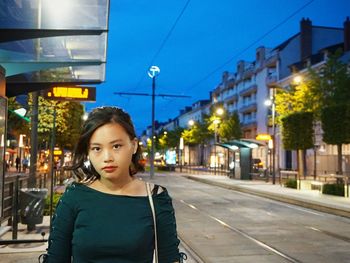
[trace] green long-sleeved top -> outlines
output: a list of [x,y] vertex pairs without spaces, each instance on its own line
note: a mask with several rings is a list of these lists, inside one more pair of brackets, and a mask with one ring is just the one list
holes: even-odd
[[[74,183],[68,187],[58,203],[53,219],[52,227],[49,239],[48,254],[48,263],[57,262],[64,263],[68,262],[81,263],[95,262],[102,263],[148,263],[152,262],[154,247],[154,234],[153,219],[148,197],[137,196],[114,195],[101,192],[79,183]],[[176,232],[176,225],[172,201],[166,190],[153,196],[156,214],[158,245],[158,257],[160,263],[167,263],[179,261],[178,240]]]

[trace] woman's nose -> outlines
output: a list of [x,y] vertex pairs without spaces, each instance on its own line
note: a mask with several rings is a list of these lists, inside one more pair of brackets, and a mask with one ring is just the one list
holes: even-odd
[[104,162],[110,162],[114,160],[113,157],[113,155],[111,151],[107,150],[105,151],[104,152],[104,156],[103,154],[104,160]]

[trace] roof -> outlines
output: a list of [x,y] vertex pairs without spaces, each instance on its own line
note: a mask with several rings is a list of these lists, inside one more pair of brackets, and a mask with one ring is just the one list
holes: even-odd
[[238,140],[233,140],[223,143],[218,143],[215,145],[220,146],[226,148],[230,150],[235,151],[241,148],[256,148],[260,146],[266,146],[266,144],[260,141],[249,139],[242,139]]
[[6,69],[6,97],[14,96],[27,93],[32,91],[45,89],[55,85],[63,86],[67,85],[96,84],[105,81],[105,71],[107,47],[109,0],[77,0],[68,5],[63,5],[56,1],[46,1],[40,8],[40,19],[38,18],[39,2],[33,2],[29,5],[23,4],[19,1],[10,0],[0,2],[0,27],[0,65]]

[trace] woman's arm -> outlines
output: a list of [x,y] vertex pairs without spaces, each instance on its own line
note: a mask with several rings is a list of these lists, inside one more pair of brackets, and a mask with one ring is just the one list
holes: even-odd
[[48,260],[47,262],[51,263],[60,262],[60,263],[64,262],[66,263],[71,262],[72,252],[72,237],[75,218],[75,215],[69,191],[70,191],[71,187],[68,187],[66,191],[60,200],[56,208],[56,211],[53,217],[52,221],[52,225],[48,242]]
[[158,195],[155,199],[156,209],[155,207],[156,212],[158,243],[158,255],[159,263],[180,262],[180,255],[179,251],[178,246],[180,242],[177,236],[176,226],[176,222],[174,209],[172,205],[172,201],[165,189],[165,192]]

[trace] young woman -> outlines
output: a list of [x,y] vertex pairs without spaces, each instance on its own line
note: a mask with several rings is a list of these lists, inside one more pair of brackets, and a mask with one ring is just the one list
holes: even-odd
[[[144,168],[138,163],[141,153],[130,116],[121,109],[113,107],[103,107],[96,109],[90,113],[83,127],[81,136],[77,143],[72,168],[77,180],[68,187],[58,204],[53,220],[50,236],[46,262],[57,262],[64,263],[68,262],[129,263],[152,263],[155,241],[153,217],[147,193],[145,182],[134,177],[137,172]],[[156,218],[158,249],[158,258],[160,263],[180,262],[181,258],[178,248],[179,240],[176,233],[176,223],[171,199],[168,194],[166,189],[157,185],[151,185]]]

